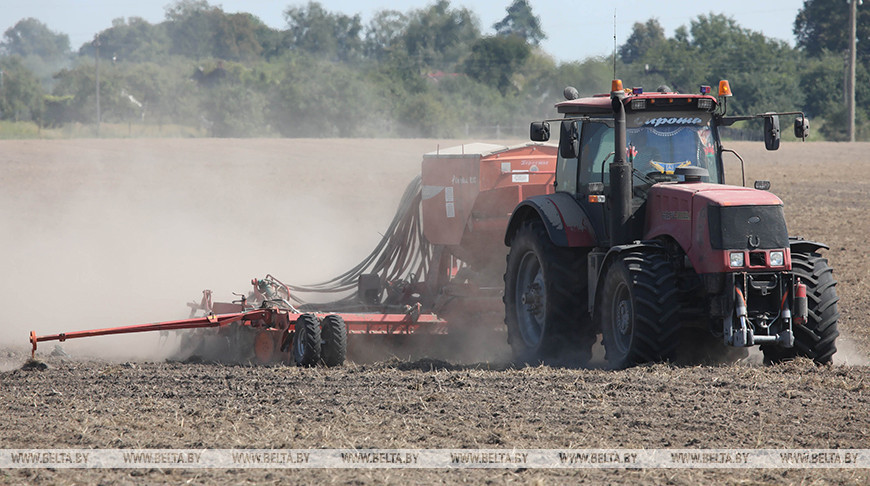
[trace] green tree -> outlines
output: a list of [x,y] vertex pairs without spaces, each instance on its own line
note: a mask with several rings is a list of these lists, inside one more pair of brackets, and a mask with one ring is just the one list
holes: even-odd
[[542,40],[546,38],[546,34],[542,30],[539,17],[534,14],[530,5],[526,0],[515,0],[506,8],[507,14],[502,20],[494,24],[493,26],[498,36],[518,36],[531,45],[538,46]]
[[268,26],[259,19],[255,17],[256,21],[254,28],[255,35],[261,47],[260,55],[262,59],[270,60],[278,58],[287,51],[286,40],[286,33],[280,30],[274,29]]
[[[846,128],[848,122],[843,87],[845,82],[846,68],[844,57],[849,51],[849,25],[850,7],[849,2],[838,0],[806,0],[794,23],[794,31],[797,41],[797,46],[803,50],[808,58],[802,67],[801,76],[801,86],[806,97],[806,110],[813,115],[822,119],[819,132],[830,140],[843,140],[847,139]],[[870,66],[870,4],[859,4],[857,8],[857,57],[855,90],[856,100],[856,125],[858,138],[866,139],[870,129],[867,125],[868,114],[867,104],[870,99],[870,89],[867,85]]]
[[408,24],[408,16],[401,12],[394,10],[379,10],[373,17],[365,29],[364,50],[366,56],[379,61],[385,60],[389,55],[402,47],[402,37]]
[[21,20],[5,31],[1,46],[6,53],[12,55],[18,55],[22,57],[33,56],[54,60],[66,57],[70,54],[69,37],[65,34],[54,33],[45,24],[34,18],[27,18]]
[[[841,55],[823,51],[822,55],[806,58],[801,65],[800,76],[800,88],[806,99],[803,109],[809,116],[821,119],[819,131],[827,140],[849,140],[846,128],[848,123],[843,86],[844,78],[844,63]],[[870,113],[867,108],[866,100],[870,99],[870,71],[865,64],[857,64],[856,69],[856,138],[866,139],[870,128],[867,124]]]
[[269,108],[269,122],[282,135],[290,137],[338,137],[383,136],[389,134],[389,110],[386,93],[381,91],[367,76],[361,76],[359,70],[345,63],[334,62],[306,54],[285,57],[281,82],[275,86]]
[[[95,71],[93,65],[82,64],[74,68],[62,70],[55,74],[55,86],[52,94],[55,98],[66,100],[58,109],[63,109],[63,113],[57,113],[52,116],[59,120],[86,123],[94,123],[96,119],[95,110],[95,84]],[[101,75],[101,111],[107,102],[106,95],[106,88],[109,82],[104,71]]]
[[494,86],[503,94],[517,90],[513,82],[513,76],[531,54],[531,48],[522,37],[515,36],[505,37],[485,37],[478,40],[472,45],[470,55],[462,62],[462,70],[473,79],[481,83]]
[[39,121],[43,110],[43,91],[37,78],[24,64],[21,57],[17,55],[0,57],[0,119],[16,121],[29,120]]
[[645,74],[643,81],[647,82],[648,75],[653,75],[655,86],[651,85],[646,89],[655,89],[661,84],[673,89],[686,91],[692,89],[694,84],[710,84],[714,82],[707,79],[711,74],[712,61],[708,53],[700,53],[698,48],[693,44],[689,30],[686,26],[680,26],[675,31],[674,37],[647,50],[642,57],[636,59],[629,67],[634,67],[630,71],[637,74],[641,73]]
[[249,88],[242,83],[223,83],[208,92],[207,96],[202,97],[201,107],[204,120],[211,136],[218,137],[244,137],[268,135],[265,131],[266,96],[263,92]]
[[[389,51],[387,59],[378,63],[367,74],[367,78],[380,98],[387,115],[383,117],[384,134],[396,135],[399,131],[397,125],[399,121],[397,115],[410,100],[416,97],[424,97],[429,95],[430,85],[426,78],[422,76],[415,62],[402,50]],[[428,116],[425,112],[420,116]]]
[[649,49],[636,63],[649,66],[653,72],[660,75],[671,88],[684,92],[696,91],[701,84],[713,84],[722,79],[727,79],[731,82],[735,95],[729,102],[729,111],[745,114],[777,110],[790,110],[799,108],[803,102],[799,84],[798,72],[799,52],[780,41],[766,38],[763,34],[742,28],[731,18],[723,15],[712,14],[700,16],[692,22],[688,29],[683,26],[677,29],[673,38]]
[[[522,137],[526,135],[529,120],[528,113],[523,113],[518,107],[516,98],[512,95],[505,96],[494,86],[478,82],[467,76],[457,76],[443,79],[430,88],[428,96],[441,105],[445,113],[436,120],[441,126],[430,123],[429,136],[471,137],[478,136],[491,137],[494,131],[498,130],[505,134],[518,135]],[[515,124],[522,126],[520,133],[510,131]],[[516,122],[514,113],[520,113],[521,120]]]
[[268,28],[256,17],[248,13],[225,14],[221,10],[214,35],[214,42],[212,56],[222,59],[242,61],[253,61],[259,58],[263,48],[260,42],[260,36],[268,32]]
[[131,63],[119,64],[117,68],[122,95],[126,97],[123,114],[131,120],[161,124],[173,122],[178,123],[196,124],[199,110],[194,86],[185,70],[189,66],[185,63],[176,61],[160,63]]
[[[805,0],[803,6],[799,11],[794,22],[794,32],[797,42],[797,46],[805,51],[811,56],[818,56],[826,52],[847,52],[849,48],[849,28],[850,6],[847,0]],[[857,47],[859,57],[866,62],[870,57],[870,3],[857,6]]]
[[209,5],[206,0],[180,0],[175,3],[166,7],[166,30],[171,42],[171,53],[194,58],[203,58],[211,56],[214,37],[220,15],[220,9]]
[[206,0],[181,0],[167,7],[165,27],[171,42],[170,53],[199,59],[211,57],[239,61],[252,61],[258,59],[263,49],[261,40],[274,41],[274,34],[256,17],[247,13],[227,14],[219,7],[209,5]]
[[150,64],[137,66],[125,72],[126,85],[132,94],[141,100],[145,106],[145,115],[147,120],[154,120],[161,124],[168,123],[183,124],[191,126],[199,126],[202,120],[199,98],[203,95],[197,84],[191,81],[191,66],[189,60],[178,58],[172,58],[167,62],[158,65]]
[[[169,52],[170,42],[163,24],[154,25],[139,17],[132,17],[128,19],[119,18],[112,20],[112,27],[99,32],[100,47],[99,51],[101,59],[126,62],[139,62],[156,61],[166,56]],[[93,41],[85,42],[78,50],[80,56],[93,57],[95,49]]]
[[40,125],[46,127],[56,128],[73,121],[69,118],[70,112],[70,105],[74,98],[72,95],[58,96],[47,94],[43,98],[44,110]]
[[666,40],[664,30],[657,19],[653,18],[644,23],[636,22],[633,26],[632,32],[626,42],[619,49],[619,55],[622,61],[627,64],[631,63],[643,58],[650,49],[660,47]]
[[450,99],[437,94],[437,96],[414,97],[408,99],[398,107],[396,114],[399,121],[399,135],[403,137],[446,137],[453,138],[459,135],[459,123],[458,116],[447,108]]
[[843,85],[843,58],[839,55],[829,53],[807,59],[802,63],[800,77],[800,89],[804,93],[806,100],[803,108],[809,117],[825,117],[838,107],[844,106]]
[[552,117],[554,104],[564,100],[563,92],[565,87],[570,86],[575,87],[582,97],[609,91],[613,73],[612,61],[608,59],[594,58],[579,61],[557,64],[546,55],[532,54],[525,65],[526,79],[521,98],[516,104],[519,114],[528,120],[530,114],[534,114],[532,118],[545,118]]
[[[74,68],[62,70],[55,75],[56,84],[52,94],[55,98],[69,100],[63,104],[64,113],[55,115],[60,119],[84,123],[96,123],[96,84],[94,63],[82,63]],[[136,97],[139,93],[132,92],[125,80],[123,67],[114,67],[109,64],[100,68],[100,121],[111,122],[126,122],[140,117],[142,112],[142,102]]]
[[414,11],[409,14],[409,22],[403,37],[403,42],[408,55],[417,62],[421,68],[451,69],[465,54],[471,44],[479,38],[480,34],[477,17],[467,8],[452,9],[448,0],[438,0],[427,8]]
[[310,2],[304,7],[290,7],[284,13],[288,28],[287,33],[289,46],[307,53],[324,56],[331,60],[351,61],[358,58],[362,53],[363,45],[361,36],[362,28],[361,20],[359,15],[349,16],[339,13],[328,12],[319,2]]

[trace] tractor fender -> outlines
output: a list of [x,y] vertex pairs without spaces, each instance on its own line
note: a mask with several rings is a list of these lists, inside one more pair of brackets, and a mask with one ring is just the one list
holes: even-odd
[[536,218],[542,221],[553,244],[558,247],[593,247],[597,245],[596,236],[590,220],[583,209],[571,195],[566,193],[556,193],[544,195],[535,196],[521,202],[514,210],[508,224],[505,236],[505,244],[509,247],[515,234],[522,223],[530,219]]
[[822,243],[805,240],[801,238],[789,237],[790,249],[792,253],[806,253],[815,252],[821,249],[829,250],[828,246]]
[[618,257],[626,251],[646,248],[651,249],[664,250],[665,248],[661,241],[637,241],[633,243],[615,246],[601,252],[594,251],[589,254],[589,273],[588,302],[590,314],[596,315],[597,311],[597,290],[602,284],[609,268]]

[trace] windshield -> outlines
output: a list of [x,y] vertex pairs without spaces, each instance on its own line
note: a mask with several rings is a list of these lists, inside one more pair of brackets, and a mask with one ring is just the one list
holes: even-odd
[[656,182],[680,179],[673,174],[677,167],[695,166],[707,169],[711,175],[703,181],[719,183],[716,162],[716,151],[710,125],[711,117],[709,113],[687,112],[668,113],[664,116],[661,112],[633,114],[628,116],[627,141],[629,148],[628,156],[638,176],[649,178]]
[[[641,192],[657,182],[681,180],[674,172],[679,166],[694,166],[706,168],[710,175],[701,179],[705,182],[720,183],[716,147],[711,127],[712,114],[704,112],[657,112],[653,113],[632,113],[627,116],[627,129],[628,157],[633,165],[632,185]],[[588,121],[582,124],[579,168],[576,159],[563,159],[560,154],[557,169],[558,191],[585,193],[586,185],[591,182],[602,182],[609,187],[609,163],[613,161],[614,139],[614,130],[603,123]]]

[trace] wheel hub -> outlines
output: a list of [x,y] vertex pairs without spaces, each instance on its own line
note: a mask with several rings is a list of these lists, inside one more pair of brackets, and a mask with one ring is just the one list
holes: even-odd
[[634,339],[634,330],[633,326],[634,312],[631,291],[625,283],[619,283],[613,290],[613,299],[608,306],[609,314],[606,325],[610,328],[605,331],[605,347],[607,351],[607,358],[609,362],[622,363],[627,358],[632,348],[632,343]]
[[615,320],[615,328],[620,335],[627,335],[630,329],[631,311],[631,305],[629,300],[622,300],[616,304]]
[[545,316],[547,295],[546,294],[546,285],[543,272],[538,259],[534,252],[528,252],[523,257],[519,265],[515,291],[517,297],[516,301],[517,323],[523,341],[530,347],[535,347],[540,343],[545,324]]
[[530,285],[522,296],[521,301],[526,307],[529,312],[535,312],[541,307],[542,299],[541,285],[536,281]]

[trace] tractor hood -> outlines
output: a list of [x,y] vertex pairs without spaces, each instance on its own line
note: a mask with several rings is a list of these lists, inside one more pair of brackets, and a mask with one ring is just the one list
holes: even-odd
[[661,183],[653,186],[648,193],[644,234],[647,239],[672,238],[683,248],[698,273],[720,272],[728,270],[727,261],[729,251],[769,251],[776,249],[788,249],[788,234],[783,213],[783,202],[776,196],[766,191],[743,187],[704,183]]
[[711,204],[721,206],[774,205],[783,205],[782,201],[775,195],[769,192],[746,187],[704,183],[664,183],[653,186],[649,192],[649,200],[663,196],[687,201],[694,199],[694,204]]

